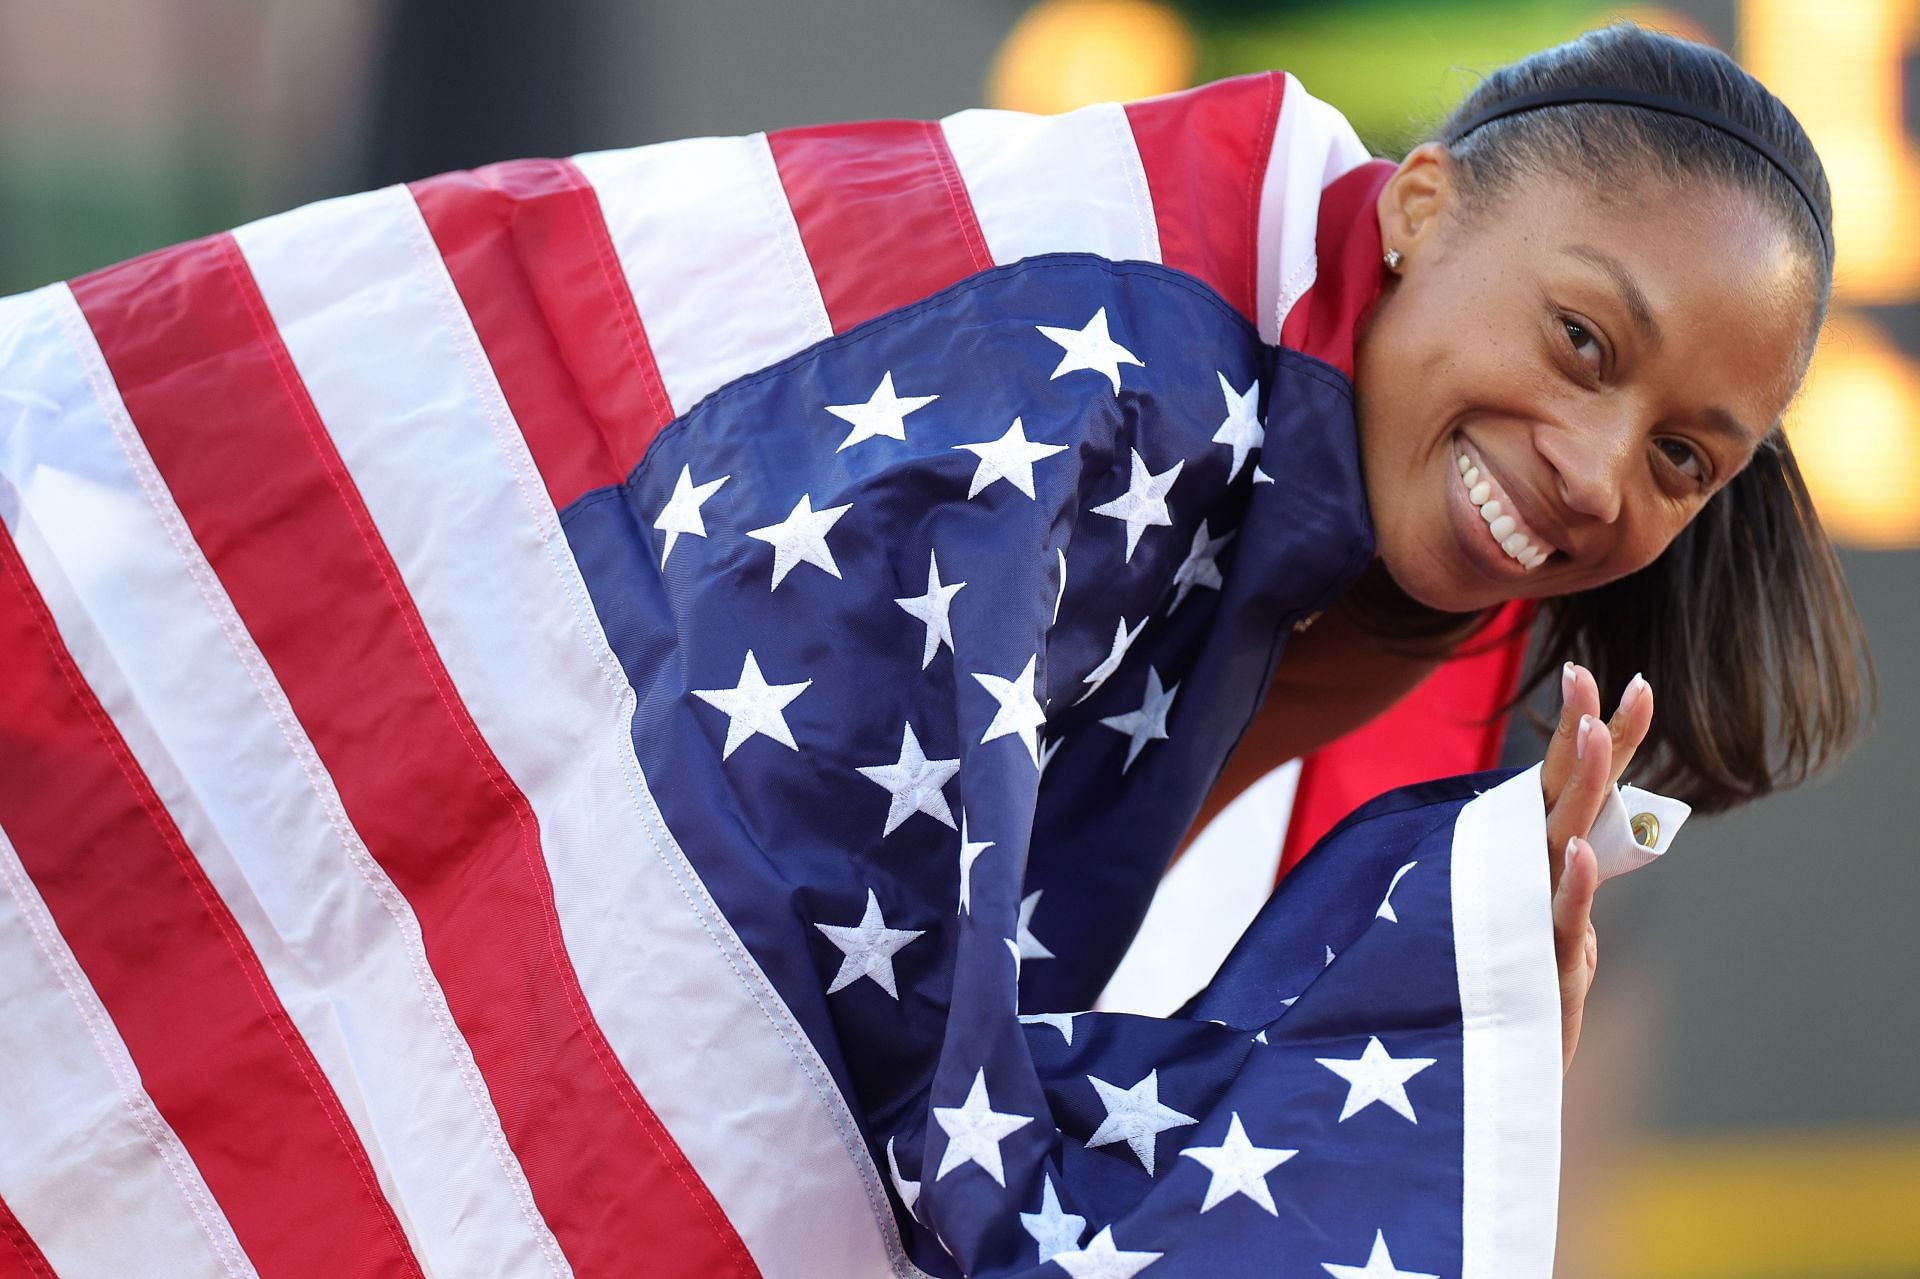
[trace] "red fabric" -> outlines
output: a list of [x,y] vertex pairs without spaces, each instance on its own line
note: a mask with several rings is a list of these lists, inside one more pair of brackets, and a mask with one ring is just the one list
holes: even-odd
[[57,1279],[56,1274],[32,1239],[26,1232],[4,1200],[0,1200],[0,1279]]
[[[481,1074],[540,1211],[581,1279],[630,1275],[639,1257],[653,1275],[712,1276],[757,1273],[737,1235],[618,1063],[588,1008],[563,944],[533,812],[472,722],[354,485],[316,413],[232,237],[225,235],[143,258],[76,281],[74,289],[142,439],[192,531],[323,762],[360,837],[417,915],[429,961]],[[307,1177],[259,1178],[265,1192],[307,1198]],[[375,1274],[364,1266],[315,1267],[294,1273]]]
[[563,508],[583,493],[622,480],[674,414],[592,188],[576,167],[566,160],[528,160],[427,179],[411,188],[557,508]]
[[843,332],[861,322],[914,302],[993,264],[969,198],[939,124],[914,121],[879,121],[782,130],[768,135],[774,160],[834,331]]
[[1175,94],[1127,104],[1125,108],[1144,167],[1155,213],[1164,264],[1204,280],[1245,317],[1256,322],[1258,231],[1262,184],[1284,89],[1284,75],[1275,71],[1227,80]]
[[1316,242],[1317,268],[1314,282],[1289,311],[1281,327],[1281,345],[1325,361],[1353,380],[1355,373],[1354,346],[1364,317],[1379,295],[1384,280],[1383,249],[1374,207],[1380,192],[1397,167],[1387,160],[1365,162],[1328,184],[1322,191]]
[[[0,720],[9,748],[0,776],[0,825],[128,1049],[151,1100],[182,1142],[259,1272],[304,1277],[422,1275],[337,1097],[276,996],[257,958],[69,654],[11,539],[0,531]],[[14,1261],[25,1255],[0,1246],[0,1274]]]
[[1508,718],[1501,710],[1515,691],[1523,667],[1532,616],[1532,605],[1519,600],[1505,605],[1482,638],[1467,645],[1472,651],[1453,658],[1386,713],[1303,760],[1278,873],[1283,878],[1327,831],[1358,806],[1394,787],[1495,767],[1499,760]]

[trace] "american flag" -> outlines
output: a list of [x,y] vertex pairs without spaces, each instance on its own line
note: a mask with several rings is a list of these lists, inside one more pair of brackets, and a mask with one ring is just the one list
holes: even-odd
[[[1396,792],[1343,824],[1283,884],[1205,992],[1171,1019],[1091,1012],[1178,840],[1250,717],[1287,635],[1347,588],[1373,549],[1352,439],[1351,333],[1379,272],[1364,213],[1385,175],[1334,111],[1275,73],[1127,106],[825,127],[501,165],[314,205],[0,303],[0,1276],[1297,1275],[1363,1279],[1547,1274],[1553,1233],[1560,1049],[1537,782],[1468,779]],[[1428,733],[1427,773],[1487,763],[1485,729]],[[1489,706],[1511,672],[1507,657],[1455,683]]]

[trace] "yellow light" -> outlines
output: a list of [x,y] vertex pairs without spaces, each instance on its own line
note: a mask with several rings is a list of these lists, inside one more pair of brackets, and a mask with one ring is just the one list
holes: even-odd
[[1825,526],[1836,539],[1856,545],[1885,548],[1920,545],[1920,371],[1869,322],[1837,313],[1823,337],[1799,399],[1789,413],[1787,425],[1793,448]]
[[995,107],[1049,114],[1099,102],[1130,100],[1178,90],[1191,84],[1197,63],[1196,39],[1182,18],[1168,7],[1143,0],[1043,0],[1018,20],[998,54],[989,74],[987,100]]
[[1833,192],[1837,251],[1836,298],[1856,302],[1907,301],[1920,289],[1920,242],[1912,233],[1911,211],[1920,200],[1920,156],[1904,137],[1902,59],[1920,37],[1920,7],[1911,0],[1848,0],[1834,5],[1802,0],[1744,0],[1740,7],[1740,60],[1795,112],[1819,152]]

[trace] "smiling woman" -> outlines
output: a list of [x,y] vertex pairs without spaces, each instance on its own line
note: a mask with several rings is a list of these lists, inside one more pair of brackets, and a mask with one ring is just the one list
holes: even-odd
[[1710,48],[1620,24],[1494,72],[1380,189],[1376,208],[1390,267],[1380,300],[1356,345],[1356,394],[1367,488],[1384,572],[1349,600],[1349,614],[1377,634],[1457,637],[1488,607],[1511,598],[1542,600],[1546,629],[1535,684],[1571,655],[1588,663],[1606,688],[1641,670],[1664,697],[1641,760],[1657,784],[1711,812],[1797,781],[1841,752],[1857,730],[1866,665],[1851,599],[1778,424],[1805,372],[1831,289],[1830,203],[1821,163],[1792,114],[1732,60]]

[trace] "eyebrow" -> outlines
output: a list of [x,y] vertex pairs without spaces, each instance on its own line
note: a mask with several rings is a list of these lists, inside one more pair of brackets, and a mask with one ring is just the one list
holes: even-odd
[[1619,260],[1592,246],[1575,244],[1565,247],[1564,252],[1588,263],[1607,275],[1618,291],[1631,318],[1647,342],[1654,347],[1661,344],[1663,335],[1645,294],[1631,274]]
[[1702,411],[1702,420],[1711,430],[1732,440],[1742,449],[1749,450],[1757,448],[1762,438],[1762,434],[1750,430],[1725,408],[1718,406],[1712,406]]

